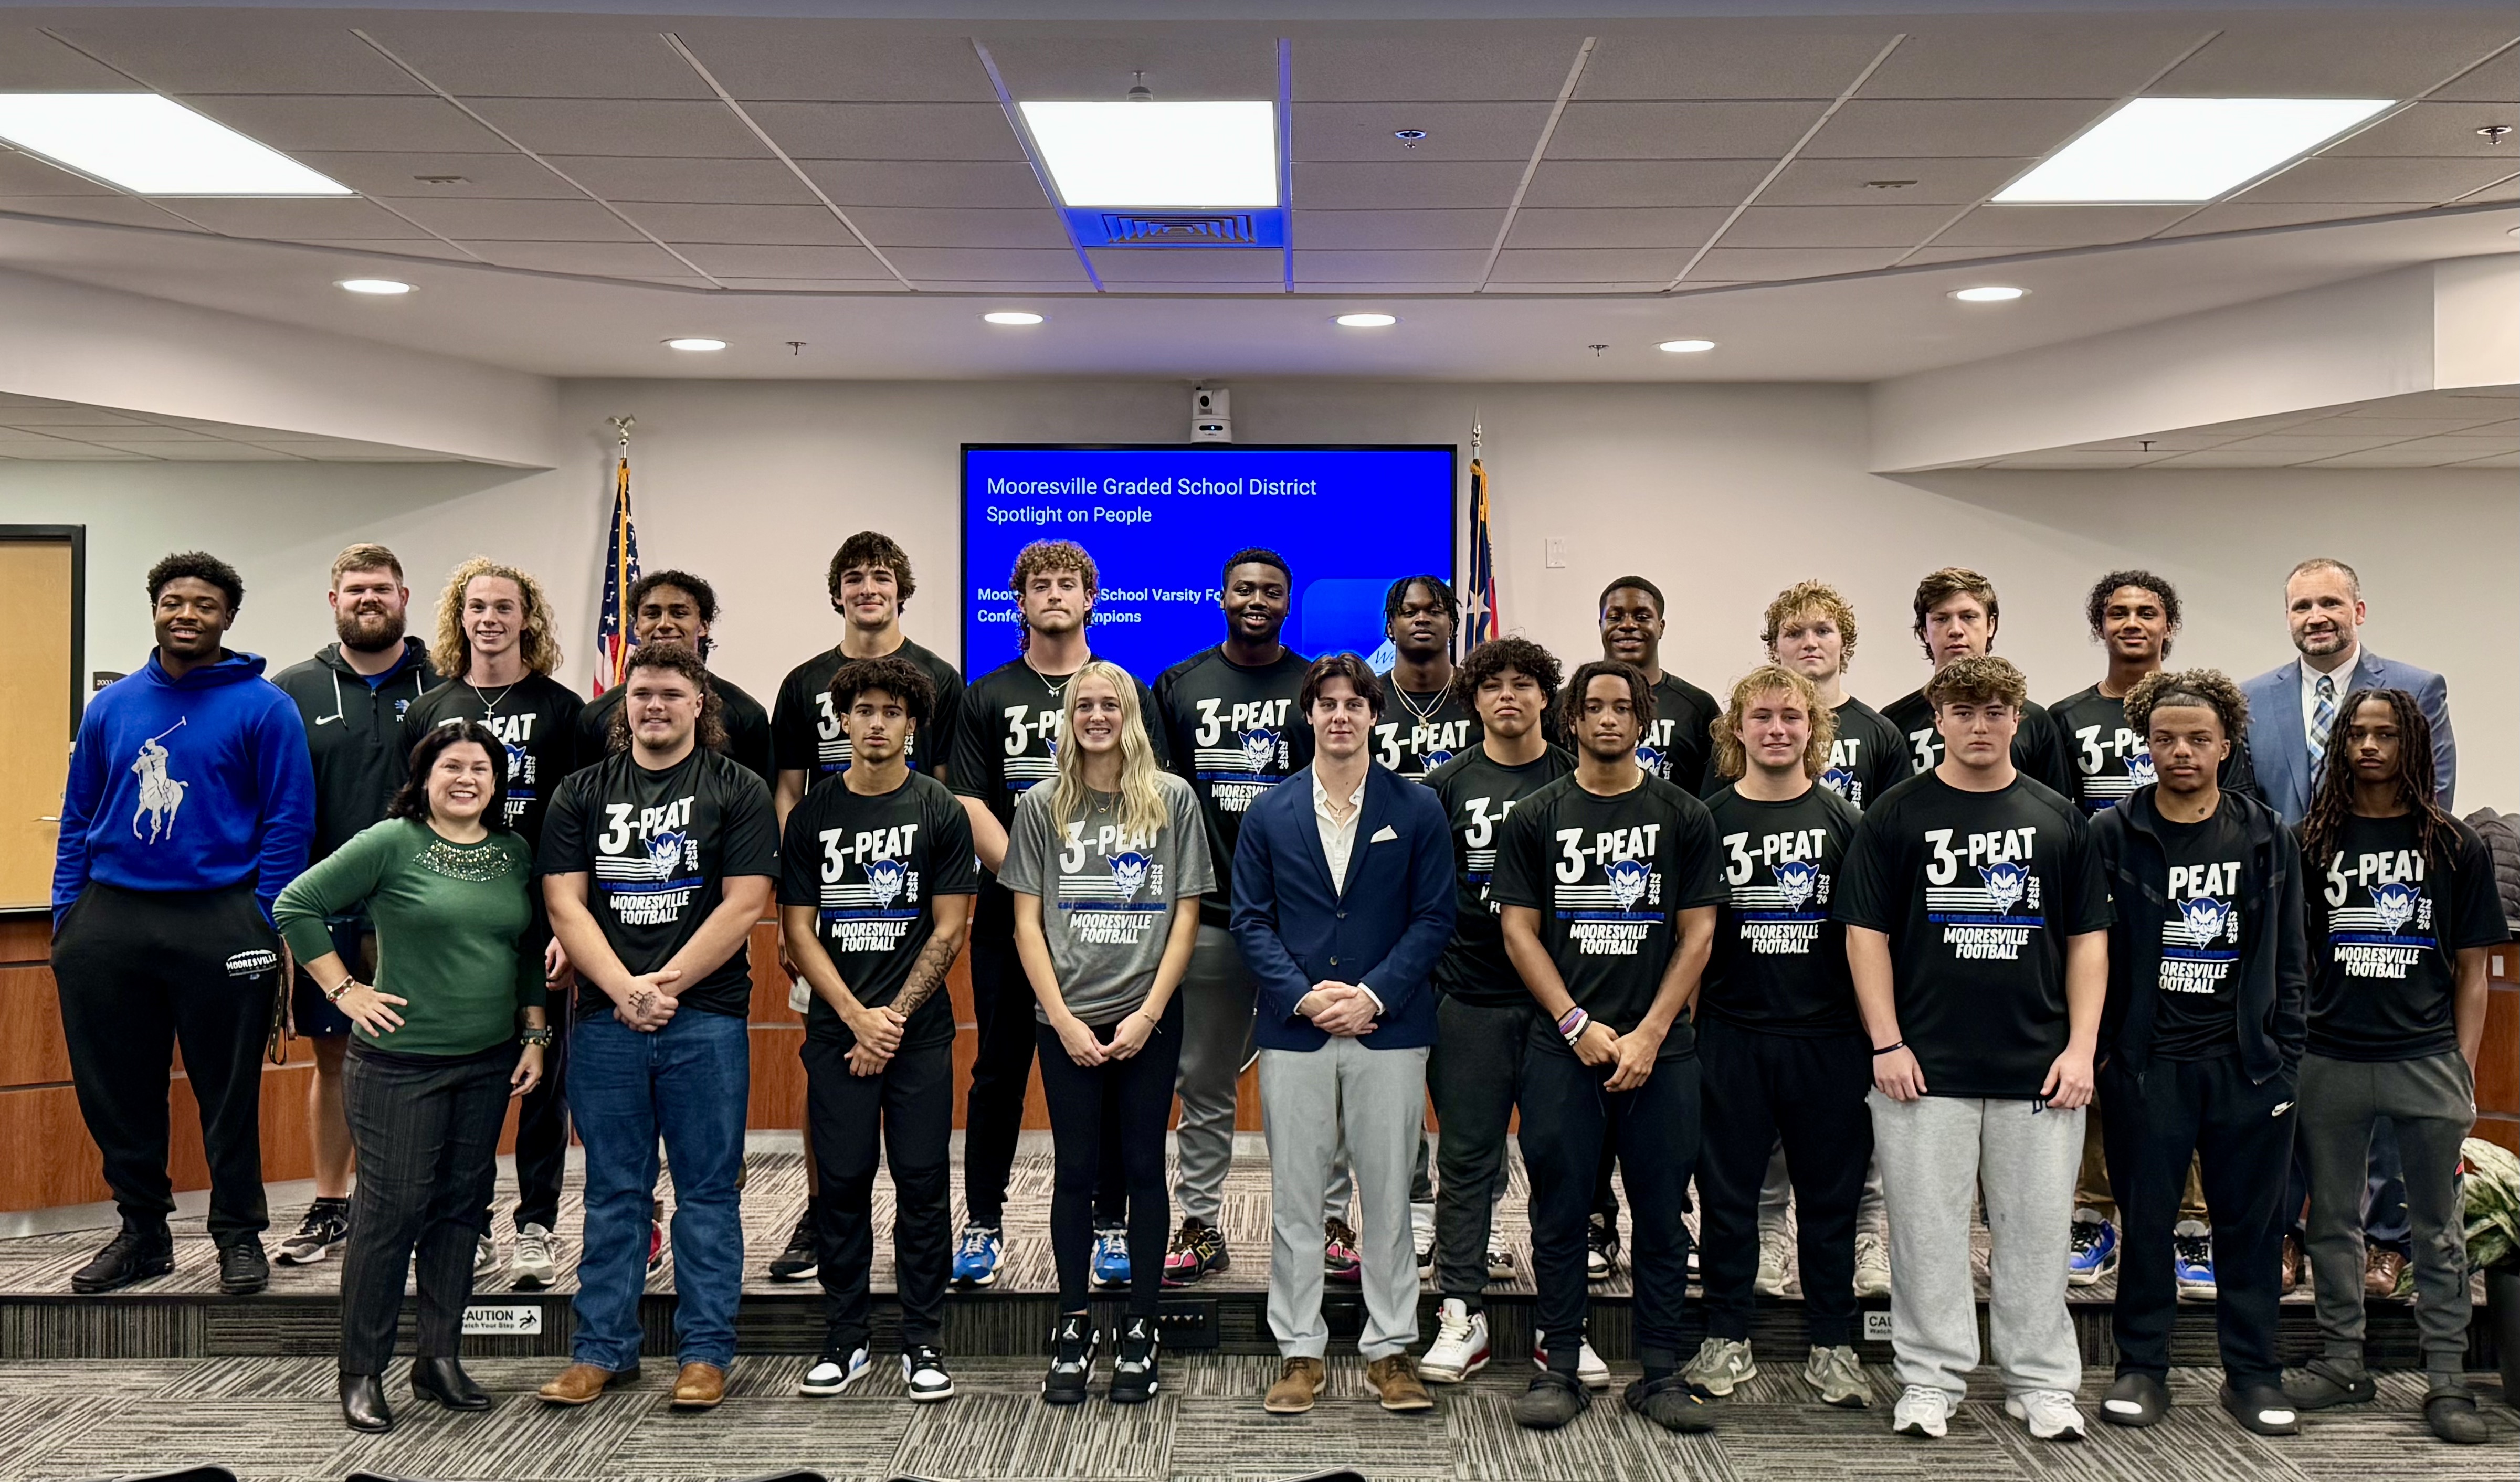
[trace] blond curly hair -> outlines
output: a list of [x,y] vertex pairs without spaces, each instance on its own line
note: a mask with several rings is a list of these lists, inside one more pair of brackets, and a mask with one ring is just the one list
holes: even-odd
[[1778,664],[1768,664],[1752,671],[1734,685],[1726,710],[1710,724],[1714,764],[1720,776],[1736,780],[1746,773],[1747,759],[1739,729],[1748,707],[1771,693],[1784,692],[1806,710],[1811,730],[1803,755],[1803,770],[1807,778],[1816,779],[1828,767],[1836,730],[1835,714],[1821,703],[1817,688],[1801,673]]
[[462,620],[465,593],[471,581],[484,576],[508,579],[517,585],[523,599],[524,620],[518,648],[528,671],[546,676],[560,669],[564,657],[553,631],[551,604],[536,578],[523,570],[477,556],[461,562],[450,574],[437,604],[434,641],[429,653],[431,665],[441,674],[459,680],[470,668],[471,645]]

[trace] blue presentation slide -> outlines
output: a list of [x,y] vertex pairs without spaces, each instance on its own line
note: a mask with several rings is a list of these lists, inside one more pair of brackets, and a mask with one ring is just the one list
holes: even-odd
[[1372,656],[1384,647],[1382,605],[1387,585],[1399,576],[1429,572],[1453,579],[1457,451],[1451,446],[1343,448],[1200,445],[1149,448],[966,446],[964,453],[964,668],[972,680],[1017,655],[1020,624],[1011,578],[1017,552],[1036,539],[1071,539],[1092,554],[1100,572],[1091,648],[1150,683],[1167,667],[1226,637],[1219,585],[1225,559],[1247,546],[1274,548],[1291,567],[1293,604],[1283,642],[1308,656],[1344,650]]

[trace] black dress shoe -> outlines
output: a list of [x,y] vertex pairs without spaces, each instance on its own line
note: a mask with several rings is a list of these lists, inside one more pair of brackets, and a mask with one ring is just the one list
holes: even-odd
[[412,1362],[411,1386],[415,1395],[432,1399],[450,1410],[468,1412],[488,1411],[492,1406],[492,1399],[469,1377],[457,1358],[450,1357],[418,1357]]
[[219,1253],[219,1287],[223,1294],[238,1295],[260,1292],[268,1286],[270,1266],[257,1236],[249,1234],[222,1246]]
[[169,1274],[174,1268],[171,1235],[163,1223],[149,1227],[126,1226],[86,1265],[74,1273],[69,1280],[74,1293],[93,1294],[111,1291],[143,1280]]
[[339,1398],[344,1420],[351,1429],[367,1432],[385,1432],[393,1428],[394,1423],[381,1375],[341,1373],[338,1380]]

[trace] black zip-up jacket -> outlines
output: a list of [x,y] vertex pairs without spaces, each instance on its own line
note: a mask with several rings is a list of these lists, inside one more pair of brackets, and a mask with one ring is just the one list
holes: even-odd
[[400,744],[402,716],[412,701],[443,682],[428,664],[426,645],[417,637],[405,637],[403,664],[375,688],[343,659],[337,642],[279,674],[273,682],[295,701],[305,727],[317,789],[317,825],[309,863],[324,859],[358,832],[382,820],[392,796],[406,779],[408,756]]
[[[2273,812],[2256,799],[2225,792],[2219,807],[2237,810],[2249,839],[2250,863],[2246,878],[2235,1004],[2240,1067],[2254,1084],[2295,1071],[2306,1045],[2308,966],[2302,874],[2297,842]],[[2161,925],[2169,910],[2166,853],[2158,834],[2157,786],[2147,786],[2092,820],[2093,839],[2108,876],[2115,907],[2110,935],[2110,973],[2099,1037],[2100,1057],[2138,1077],[2148,1069],[2161,956]]]

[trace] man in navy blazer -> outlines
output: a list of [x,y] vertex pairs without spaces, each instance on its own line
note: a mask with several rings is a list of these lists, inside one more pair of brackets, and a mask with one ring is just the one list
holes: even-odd
[[2317,557],[2294,567],[2285,587],[2286,615],[2298,658],[2249,680],[2241,688],[2250,707],[2249,744],[2259,794],[2290,826],[2299,827],[2313,797],[2327,727],[2316,724],[2321,713],[2331,722],[2353,692],[2378,688],[2399,688],[2415,696],[2432,728],[2439,804],[2450,809],[2454,787],[2456,753],[2443,675],[2367,652],[2359,642],[2366,611],[2354,569],[2341,561]]
[[1343,1150],[1357,1188],[1361,1287],[1368,1315],[1359,1345],[1383,1409],[1424,1411],[1434,1404],[1416,1371],[1418,1276],[1410,1226],[1409,1190],[1423,1128],[1425,1061],[1436,1035],[1431,973],[1454,930],[1453,849],[1444,809],[1433,792],[1371,762],[1366,746],[1385,692],[1362,658],[1343,652],[1315,660],[1297,697],[1315,733],[1315,763],[1258,797],[1244,817],[1234,859],[1232,933],[1254,979],[1263,1116],[1272,1167],[1273,1238],[1268,1316],[1283,1364],[1263,1404],[1278,1415],[1309,1411],[1326,1378],[1319,1221],[1334,1165]]

